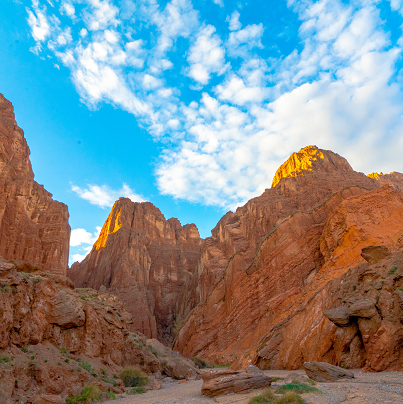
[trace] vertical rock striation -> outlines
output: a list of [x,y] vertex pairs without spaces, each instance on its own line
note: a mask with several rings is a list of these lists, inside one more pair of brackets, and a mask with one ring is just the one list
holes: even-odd
[[[266,368],[297,368],[302,366],[304,361],[316,360],[351,366],[363,365],[374,360],[362,340],[357,341],[357,325],[351,325],[352,354],[341,355],[341,350],[350,350],[350,345],[336,346],[335,335],[337,328],[322,314],[344,298],[335,299],[329,282],[340,278],[352,268],[365,262],[360,253],[364,247],[381,245],[393,252],[398,251],[403,230],[403,198],[399,187],[402,174],[395,173],[381,180],[354,171],[345,159],[330,151],[309,146],[292,155],[279,169],[274,178],[272,187],[234,212],[229,212],[219,221],[210,238],[205,240],[197,270],[184,289],[178,303],[178,311],[185,319],[174,343],[174,348],[186,355],[197,356],[223,364],[231,362],[237,368],[253,364]],[[386,360],[382,369],[399,367]],[[363,298],[362,292],[356,299]]]
[[150,338],[158,338],[167,343],[173,341],[173,330],[177,316],[176,305],[183,286],[191,277],[200,255],[200,248],[202,241],[194,223],[182,226],[178,220],[173,218],[166,220],[160,211],[150,203],[135,203],[126,198],[120,198],[114,205],[91,252],[83,262],[73,264],[68,274],[77,287],[89,287],[100,290],[105,288],[119,296],[123,301],[127,310],[133,315],[132,329],[143,333]]
[[68,222],[69,215],[67,206],[52,199],[52,194],[46,191],[43,186],[34,181],[34,176],[29,158],[30,151],[24,136],[24,132],[16,123],[12,104],[0,94],[0,255],[7,259],[26,261],[45,270],[62,275],[66,274],[68,262],[70,230]]

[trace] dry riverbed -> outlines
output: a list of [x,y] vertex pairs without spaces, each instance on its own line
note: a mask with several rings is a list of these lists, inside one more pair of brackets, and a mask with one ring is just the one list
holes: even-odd
[[[302,395],[307,404],[337,404],[341,403],[352,404],[373,404],[380,403],[403,404],[403,372],[362,373],[359,371],[354,371],[355,375],[355,379],[333,383],[317,383],[316,387],[322,391],[322,394],[308,394]],[[228,404],[232,403],[245,404],[254,396],[260,394],[259,390],[248,394],[236,394],[224,396],[212,399],[201,396],[201,392],[202,380],[183,383],[175,382],[165,383],[160,390],[151,391],[142,395],[120,396],[118,400],[114,401],[115,404],[206,404],[213,403]],[[264,371],[268,376],[285,378],[289,373],[289,371],[273,371]],[[273,383],[273,388],[276,388],[280,381]],[[293,371],[304,374],[304,371]]]

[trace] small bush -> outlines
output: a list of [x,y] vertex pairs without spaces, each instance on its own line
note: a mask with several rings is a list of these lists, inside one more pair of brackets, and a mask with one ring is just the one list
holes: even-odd
[[21,351],[24,353],[27,353],[28,351],[27,347],[23,346],[25,347],[21,347]]
[[147,391],[144,388],[144,387],[139,386],[141,387],[135,387],[126,391],[126,393],[130,395],[139,394],[145,393]]
[[304,404],[304,401],[300,395],[295,392],[286,392],[282,397],[277,399],[275,402],[275,404]]
[[262,394],[254,397],[250,400],[249,400],[248,404],[267,403],[274,403],[276,402],[276,398],[272,391],[270,390],[264,390],[266,391]]
[[396,273],[398,269],[399,268],[395,265],[393,265],[388,272],[388,275],[392,275]]
[[71,396],[66,399],[66,404],[90,404],[102,400],[102,396],[99,387],[95,386],[86,386],[80,394],[75,396]]
[[94,377],[98,376],[97,374],[90,363],[86,361],[83,361],[79,363],[79,365],[80,367],[86,370],[94,376]]
[[68,353],[66,348],[62,347],[58,347],[58,348],[62,354],[67,354]]
[[11,363],[12,361],[10,357],[6,355],[0,354],[0,364],[4,364]]
[[320,390],[316,388],[303,383],[296,381],[291,382],[293,383],[289,383],[278,387],[275,392],[278,393],[283,394],[289,391],[291,391],[299,394],[303,394],[311,392],[320,392]]
[[11,289],[10,284],[6,282],[1,282],[0,285],[0,291],[6,293],[8,293]]
[[110,399],[115,400],[116,398],[116,394],[109,390],[106,391],[106,392],[108,399]]
[[9,356],[2,354],[0,354],[0,366],[2,365],[6,368],[8,368],[12,366],[14,364],[12,360]]
[[120,372],[120,378],[123,382],[126,387],[138,387],[146,385],[148,381],[148,376],[138,368],[131,366],[129,366],[125,368]]
[[201,369],[208,368],[212,367],[208,364],[208,363],[201,359],[197,357],[195,357],[191,358],[192,361],[195,365],[196,366]]

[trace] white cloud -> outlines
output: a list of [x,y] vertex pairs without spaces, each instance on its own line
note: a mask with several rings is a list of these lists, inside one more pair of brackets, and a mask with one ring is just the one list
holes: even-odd
[[63,1],[61,7],[61,12],[66,14],[67,15],[72,18],[75,17],[75,7],[70,3],[66,1]]
[[127,184],[123,184],[122,188],[118,190],[114,190],[106,185],[99,186],[97,185],[89,184],[87,188],[81,188],[75,185],[71,185],[71,189],[81,198],[89,202],[102,208],[112,207],[115,201],[121,197],[126,197],[130,199],[134,202],[141,202],[145,201],[143,197],[137,194],[135,194]]
[[241,24],[239,20],[240,14],[236,9],[232,14],[230,18],[228,16],[226,20],[227,21],[229,22],[229,28],[231,31],[235,31],[240,29],[242,25]]
[[94,244],[99,235],[101,228],[97,226],[97,231],[93,234],[89,232],[88,233],[85,229],[79,228],[73,229],[71,232],[70,242],[70,246],[74,247],[79,246],[83,244]]
[[[219,34],[214,26],[199,20],[200,16],[189,0],[170,0],[164,8],[155,1],[141,2],[123,2],[120,11],[108,0],[85,0],[76,7],[74,23],[78,31],[84,21],[88,30],[82,29],[79,37],[57,41],[67,28],[41,4],[35,0],[27,18],[37,45],[31,49],[38,55],[48,52],[57,57],[70,71],[82,101],[94,108],[106,102],[134,114],[138,120],[157,140],[163,135],[167,140],[156,171],[160,192],[179,198],[227,207],[234,207],[270,186],[275,170],[291,152],[309,144],[331,149],[349,158],[354,168],[364,171],[399,170],[403,107],[401,74],[396,66],[402,52],[403,38],[394,43],[381,20],[377,2],[362,0],[352,2],[321,0],[287,1],[300,20],[298,49],[277,58],[267,56],[271,43],[265,43],[264,26],[258,23],[241,27],[239,11],[234,11],[228,19],[230,32],[227,37]],[[111,206],[118,195],[107,186],[90,185],[83,189],[74,186],[74,190],[83,198],[101,207]],[[196,83],[193,89],[201,89],[190,102],[184,102],[182,86],[189,85],[189,77]],[[401,0],[391,0],[392,9],[402,12]],[[178,53],[189,65],[177,66]]]
[[189,53],[188,60],[190,64],[188,75],[196,81],[204,85],[209,82],[211,73],[223,74],[225,70],[225,52],[221,40],[217,34],[215,34],[215,27],[208,25],[200,30],[196,37],[195,41],[191,47]]
[[45,41],[47,37],[49,37],[51,33],[51,29],[50,24],[46,15],[46,7],[40,7],[37,0],[33,0],[32,3],[33,11],[27,8],[28,18],[28,23],[31,29],[32,36],[35,41],[40,42]]
[[85,259],[85,258],[87,254],[82,254],[76,253],[78,254],[72,254],[69,263],[70,265],[74,263],[75,262],[80,262]]
[[224,4],[223,0],[213,0],[213,2],[221,7],[224,7]]

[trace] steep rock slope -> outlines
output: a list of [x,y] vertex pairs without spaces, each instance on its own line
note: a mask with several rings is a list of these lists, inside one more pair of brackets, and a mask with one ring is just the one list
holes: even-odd
[[196,226],[192,224],[182,226],[176,218],[166,220],[160,211],[150,203],[134,203],[126,198],[120,198],[114,205],[90,254],[80,263],[74,263],[67,275],[72,279],[77,287],[90,287],[96,289],[106,289],[120,297],[133,317],[132,330],[139,331],[151,338],[157,338],[167,343],[172,342],[172,332],[176,316],[176,302],[183,286],[192,275],[200,254],[201,240]]
[[0,94],[0,255],[8,259],[12,259],[26,261],[57,274],[65,275],[67,270],[69,249],[70,227],[68,223],[69,216],[67,206],[52,199],[52,195],[34,181],[34,176],[29,158],[30,152],[22,130],[16,123],[12,104]]
[[[294,154],[280,167],[273,180],[273,187],[257,198],[253,199],[234,213],[230,212],[223,217],[204,244],[198,270],[188,283],[180,299],[178,311],[186,318],[176,338],[174,348],[187,355],[197,356],[223,363],[234,362],[234,368],[254,363],[273,368],[297,368],[306,360],[325,360],[338,364],[341,356],[329,352],[339,349],[330,343],[337,327],[322,315],[331,303],[323,305],[308,313],[306,306],[327,283],[340,277],[352,267],[365,260],[361,257],[361,249],[373,245],[382,245],[394,252],[399,249],[398,241],[403,233],[403,203],[398,184],[399,175],[391,175],[386,183],[353,171],[346,160],[334,153],[309,146]],[[285,330],[283,323],[290,317],[300,318],[304,312],[303,319],[292,322],[294,328]]]

